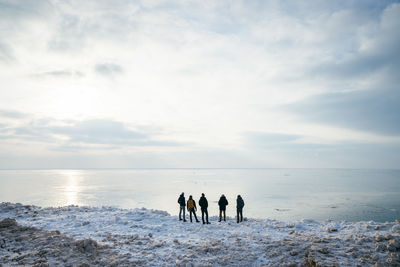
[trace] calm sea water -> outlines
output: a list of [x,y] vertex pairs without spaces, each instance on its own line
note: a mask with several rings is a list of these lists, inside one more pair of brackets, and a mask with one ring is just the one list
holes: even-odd
[[173,215],[177,215],[178,211],[177,198],[182,191],[187,197],[192,194],[197,203],[200,196],[203,191],[208,199],[210,215],[217,215],[218,210],[217,202],[221,194],[225,194],[229,202],[227,216],[235,216],[236,195],[241,194],[245,202],[244,215],[248,217],[288,220],[308,219],[321,220],[329,219],[355,221],[393,221],[400,218],[400,170],[359,170],[337,169],[116,169],[111,170],[0,170],[0,202],[17,202],[42,206],[86,205],[95,206],[112,206],[126,208],[146,208],[166,210]]

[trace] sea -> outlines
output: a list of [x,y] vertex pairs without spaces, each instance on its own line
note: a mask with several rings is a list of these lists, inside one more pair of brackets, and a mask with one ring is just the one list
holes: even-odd
[[386,222],[400,219],[400,170],[333,169],[89,169],[79,170],[64,169],[60,170],[0,170],[0,202],[8,202],[45,207],[55,207],[71,205],[88,206],[109,206],[123,208],[140,208],[164,210],[173,215],[177,215],[179,211],[177,199],[183,191],[187,200],[191,194],[197,203],[202,193],[208,198],[210,216],[218,216],[218,200],[223,193],[228,199],[227,216],[232,217],[236,216],[236,198],[240,194],[246,203],[243,212],[245,217],[291,221],[309,219],[318,221],[333,220]]

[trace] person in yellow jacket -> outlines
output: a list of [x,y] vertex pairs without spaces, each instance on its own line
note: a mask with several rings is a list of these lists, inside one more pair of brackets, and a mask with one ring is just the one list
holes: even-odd
[[192,213],[193,213],[196,220],[196,222],[200,222],[197,218],[196,213],[197,209],[196,204],[192,197],[192,195],[190,195],[188,200],[187,203],[187,209],[190,215],[190,222],[192,222]]

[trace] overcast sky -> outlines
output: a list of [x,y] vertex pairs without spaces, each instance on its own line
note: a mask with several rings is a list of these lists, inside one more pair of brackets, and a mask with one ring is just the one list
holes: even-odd
[[0,168],[86,168],[209,167],[232,168],[238,167],[385,168],[400,168],[400,5],[398,1],[371,0],[349,1],[151,1],[115,0],[111,1],[69,0],[0,0]]

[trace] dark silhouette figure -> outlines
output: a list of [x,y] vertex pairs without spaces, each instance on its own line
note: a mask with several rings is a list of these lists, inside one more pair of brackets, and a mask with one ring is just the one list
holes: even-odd
[[243,220],[243,212],[244,202],[241,196],[239,195],[238,194],[236,202],[237,204],[236,209],[237,207],[237,223],[239,223],[239,214],[240,216],[240,222],[244,221]]
[[222,196],[220,198],[218,203],[219,207],[219,222],[221,222],[222,218],[222,212],[224,216],[224,221],[226,221],[226,207],[228,204],[228,202],[225,196],[224,195],[223,193]]
[[178,199],[178,202],[180,206],[179,216],[179,220],[182,220],[181,215],[183,211],[183,221],[186,222],[185,211],[186,202],[185,200],[184,193],[182,192]]
[[187,202],[187,208],[189,212],[190,216],[190,222],[192,222],[192,213],[193,213],[196,220],[196,222],[200,222],[197,218],[196,213],[197,209],[196,204],[191,195],[190,194],[189,199]]
[[[210,224],[208,220],[208,202],[206,198],[204,193],[202,193],[202,195],[199,201],[199,205],[201,208],[202,216],[202,220],[203,224],[208,223],[206,224]],[[205,223],[204,216],[205,214],[206,216],[206,221]]]

